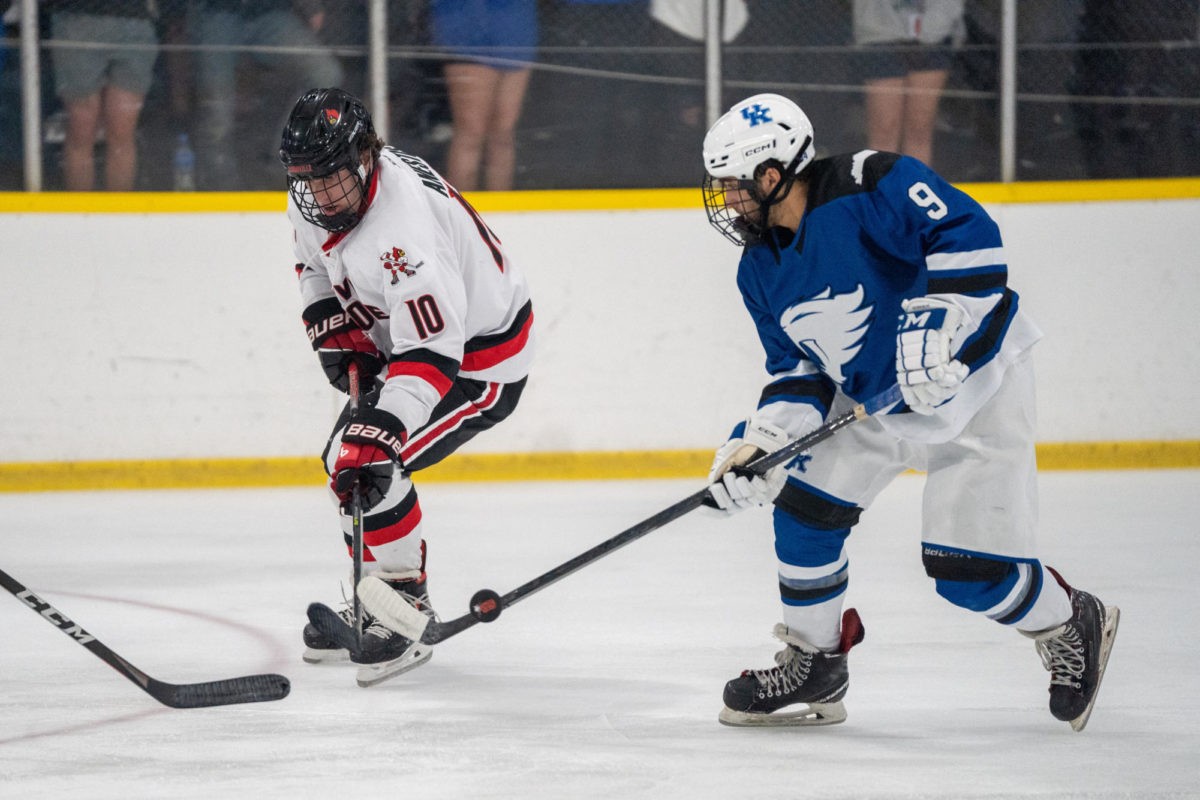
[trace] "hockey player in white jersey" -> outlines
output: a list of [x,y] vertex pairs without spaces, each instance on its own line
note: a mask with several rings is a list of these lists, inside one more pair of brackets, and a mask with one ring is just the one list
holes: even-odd
[[[767,381],[756,408],[717,452],[710,476],[710,504],[728,513],[772,502],[783,620],[774,633],[786,644],[771,667],[748,670],[726,684],[721,722],[732,725],[830,724],[844,720],[848,650],[863,638],[863,625],[854,609],[843,610],[849,571],[844,543],[861,513],[893,478],[910,467],[927,472],[921,524],[923,565],[942,598],[1031,636],[1050,675],[1050,710],[1079,731],[1089,718],[1118,624],[1119,610],[1074,587],[1038,560],[1035,543],[1036,481],[1033,377],[1030,350],[1041,335],[1007,284],[1006,256],[997,226],[980,205],[915,159],[871,150],[816,160],[811,122],[795,102],[766,93],[739,102],[713,125],[704,140],[704,200],[711,224],[743,249],[736,280],[766,353]],[[789,464],[757,476],[743,465],[898,383],[903,399],[850,427]]]
[[[363,573],[376,576],[432,617],[426,582],[422,513],[412,475],[442,460],[470,438],[506,418],[514,409],[525,384],[533,352],[531,295],[521,271],[505,254],[499,239],[470,204],[423,160],[383,145],[362,102],[337,88],[309,90],[295,105],[284,130],[280,153],[289,181],[288,217],[294,227],[296,266],[307,335],[331,384],[347,392],[349,365],[357,365],[364,397],[353,415],[349,403],[336,423],[323,456],[348,546],[353,532],[346,507],[354,487],[359,488],[363,511]],[[359,664],[359,684],[369,685],[425,662],[430,650],[376,623],[367,615],[360,653],[346,653],[309,624],[304,630],[306,662],[352,659]]]

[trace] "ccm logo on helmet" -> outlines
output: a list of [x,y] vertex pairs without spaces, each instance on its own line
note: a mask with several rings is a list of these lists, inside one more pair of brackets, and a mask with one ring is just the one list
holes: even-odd
[[743,157],[747,158],[757,153],[772,149],[775,143],[773,142],[758,145],[747,149],[743,151]]
[[375,442],[383,449],[390,450],[396,460],[400,459],[403,443],[400,438],[376,426],[359,423],[352,423],[346,429],[345,436],[353,436],[360,440]]

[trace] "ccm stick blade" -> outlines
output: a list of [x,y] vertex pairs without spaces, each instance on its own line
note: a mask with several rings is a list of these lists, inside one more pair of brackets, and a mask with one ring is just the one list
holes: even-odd
[[260,674],[215,681],[187,684],[172,684],[151,677],[110,649],[76,623],[6,573],[0,570],[0,584],[24,604],[102,660],[162,704],[175,708],[195,708],[278,700],[288,696],[291,682],[285,676],[276,674]]

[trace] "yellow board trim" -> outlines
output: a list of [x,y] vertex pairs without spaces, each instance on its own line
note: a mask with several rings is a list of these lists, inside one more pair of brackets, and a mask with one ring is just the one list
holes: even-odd
[[[326,480],[317,457],[277,457],[61,462],[0,463],[0,493],[55,491],[321,486]],[[692,478],[701,481],[711,462],[711,450],[670,450],[660,451],[552,452],[513,454],[461,454],[420,474],[421,482],[528,481]],[[1200,468],[1200,440],[1169,441],[1050,443],[1037,445],[1040,470],[1110,470]]]
[[[0,192],[0,213],[44,213],[48,214],[113,213],[147,214],[158,213],[283,213],[286,208],[286,192],[150,192],[140,193]],[[654,209],[697,209],[703,206],[699,187],[665,189],[556,190],[467,193],[467,197],[480,212],[493,213],[560,211],[634,211]],[[1200,178],[1167,178],[1157,179],[959,184],[960,188],[983,203],[1015,203],[1086,202],[1200,198]]]

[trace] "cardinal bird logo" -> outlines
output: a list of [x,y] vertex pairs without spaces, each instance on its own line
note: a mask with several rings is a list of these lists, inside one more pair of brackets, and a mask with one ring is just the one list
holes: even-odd
[[339,110],[332,108],[324,110],[325,119],[329,125],[336,126],[340,119],[341,114]]
[[416,269],[422,265],[423,261],[411,266],[408,257],[404,250],[398,247],[393,247],[381,254],[380,259],[384,266],[392,275],[391,285],[398,284],[401,275],[412,276],[416,274]]

